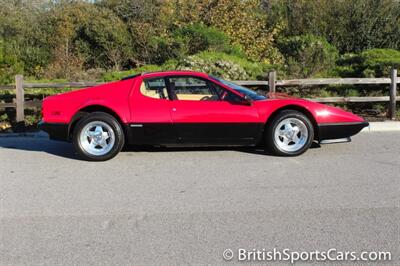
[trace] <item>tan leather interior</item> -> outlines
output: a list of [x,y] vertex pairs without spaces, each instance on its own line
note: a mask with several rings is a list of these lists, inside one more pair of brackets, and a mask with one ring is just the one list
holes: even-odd
[[[155,88],[151,89],[148,88],[145,82],[143,82],[140,87],[140,91],[143,95],[152,98],[161,99],[165,98],[163,96],[158,89]],[[194,100],[199,101],[203,98],[206,97],[210,97],[210,98],[214,95],[210,94],[197,94],[179,93],[180,92],[176,93],[177,99],[182,100]],[[168,93],[166,88],[162,88],[162,91],[166,99],[168,97]]]
[[[142,85],[141,83],[140,92],[145,96],[153,98],[162,99],[163,99],[162,95],[160,94],[158,90],[152,89],[154,90],[147,89],[146,85],[143,81]],[[168,94],[166,88],[163,88],[162,90],[165,96],[166,98]]]
[[209,96],[207,97],[212,97],[212,95],[210,94],[176,94],[178,99],[181,100],[200,100],[204,97]]

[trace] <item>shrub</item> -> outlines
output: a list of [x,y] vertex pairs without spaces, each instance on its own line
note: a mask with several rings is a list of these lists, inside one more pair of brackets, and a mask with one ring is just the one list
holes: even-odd
[[337,62],[338,66],[335,71],[341,76],[371,77],[389,77],[391,67],[400,68],[400,51],[392,49],[371,49],[362,52],[358,54],[346,54],[341,57]]
[[195,24],[191,25],[190,24],[178,29],[174,33],[174,38],[178,40],[182,43],[184,52],[187,54],[192,55],[206,50],[231,53],[232,47],[230,44],[230,38],[224,33],[212,27],[208,27],[200,23]]
[[280,31],[280,26],[271,25],[265,21],[267,16],[261,6],[261,0],[221,0],[217,1],[213,0],[180,1],[170,0],[165,2],[165,6],[169,7],[174,24],[181,25],[195,23],[202,23],[213,27],[225,33],[231,39],[231,44],[240,45],[247,56],[253,60],[269,63],[279,63],[281,60],[281,56],[273,44],[273,43]]
[[390,74],[391,67],[400,68],[400,51],[392,49],[373,49],[367,50],[362,52],[360,56],[361,58],[361,67],[363,70],[363,76],[367,77],[376,76],[374,77],[389,76]]
[[18,63],[14,63],[13,59],[9,61],[7,58],[4,62],[0,58],[0,84],[10,84],[14,82],[16,74],[23,73],[23,69],[22,64]]
[[136,74],[147,72],[159,71],[163,70],[162,66],[152,65],[146,65],[131,70],[123,71],[107,72],[103,74],[100,80],[101,81],[107,82],[112,81],[119,80],[125,77]]
[[248,60],[237,56],[219,52],[202,52],[188,57],[176,62],[175,68],[173,65],[174,62],[164,65],[164,70],[167,66],[178,69],[199,71],[208,73],[214,75],[220,76],[227,79],[235,80],[254,79],[261,78],[272,66],[267,64],[257,63]]
[[300,36],[289,37],[279,40],[277,44],[280,51],[285,58],[285,65],[289,76],[299,77],[304,78],[319,75],[326,75],[327,71],[335,65],[335,62],[338,56],[338,52],[336,48],[327,42],[324,38],[311,35],[302,35]]
[[220,76],[224,78],[234,80],[242,79],[246,79],[250,76],[246,72],[243,67],[231,61],[219,60],[214,61],[200,58],[197,56],[190,56],[181,61],[178,68],[184,70],[192,70],[205,72],[213,75]]
[[94,68],[103,67],[118,70],[132,57],[130,44],[131,42],[127,26],[123,21],[110,10],[97,7],[98,6],[80,2],[74,2],[68,5],[62,3],[55,11],[56,16],[50,21],[54,23],[55,31],[60,31],[64,34],[68,33],[69,42],[65,44],[62,42],[54,44],[55,46],[62,45],[66,49],[72,45],[71,49],[82,58],[85,68]]
[[9,52],[12,48],[13,47],[7,47],[6,43],[1,40],[0,38],[0,84],[8,84],[14,82],[14,78],[16,74],[20,74],[23,73],[23,63],[19,62],[17,57],[13,54]]
[[273,21],[282,21],[285,26],[284,30],[285,36],[290,36],[308,34],[323,36],[342,53],[351,52],[360,52],[367,49],[376,48],[389,48],[400,49],[400,2],[396,0],[295,0],[271,0],[262,2],[267,3],[267,10],[269,19]]

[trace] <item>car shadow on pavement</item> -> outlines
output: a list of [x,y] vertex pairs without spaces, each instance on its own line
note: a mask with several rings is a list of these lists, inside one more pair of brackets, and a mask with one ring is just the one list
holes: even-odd
[[54,141],[47,138],[25,137],[0,137],[0,149],[12,149],[24,151],[43,152],[60,157],[79,160],[78,156],[76,155],[72,144],[60,141]]
[[[81,160],[75,151],[73,145],[70,143],[59,141],[50,140],[46,138],[42,139],[27,137],[9,138],[3,136],[0,140],[0,149],[12,149],[24,151],[39,152],[47,153],[56,156],[76,160]],[[199,152],[222,151],[234,151],[265,156],[266,155],[272,155],[262,148],[250,147],[242,147],[222,146],[214,147],[210,146],[192,147],[174,147],[135,145],[127,145],[122,149],[122,154],[132,152],[153,152],[157,153],[162,152]]]
[[[49,140],[48,138],[24,137],[0,137],[0,149],[12,149],[25,151],[44,152],[56,156],[76,160],[81,160],[74,150],[73,144],[65,142]],[[222,151],[234,151],[251,154],[265,156],[276,156],[262,147],[246,147],[224,146],[217,146],[219,147],[211,146],[189,147],[168,147],[133,145],[127,145],[122,151],[123,153],[130,152],[199,152]],[[311,147],[311,149],[318,148],[321,146],[314,142]]]
[[[246,153],[251,154],[266,156],[276,156],[269,151],[264,149],[262,146],[252,147],[251,146],[247,147],[243,146],[244,147],[236,146],[208,146],[186,147],[171,147],[157,146],[135,145],[129,145],[125,146],[122,152],[196,152],[220,151],[234,151]],[[317,142],[313,142],[310,149],[320,148],[321,147]]]
[[161,152],[159,153],[166,152],[199,152],[222,151],[236,151],[240,152],[257,154],[264,155],[270,155],[266,151],[261,148],[255,147],[248,147],[226,146],[196,146],[192,147],[188,146],[187,147],[183,146],[166,147],[164,146],[155,146],[129,145],[124,148],[122,152]]

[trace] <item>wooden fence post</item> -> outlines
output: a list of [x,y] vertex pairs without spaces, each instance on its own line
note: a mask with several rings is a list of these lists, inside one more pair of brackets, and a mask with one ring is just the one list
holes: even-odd
[[276,71],[272,71],[270,72],[269,73],[268,78],[269,92],[275,92],[276,90]]
[[394,67],[391,71],[391,79],[390,92],[390,96],[389,111],[390,119],[395,120],[396,118],[396,100],[397,82],[397,69],[394,69]]
[[16,97],[16,122],[23,122],[24,120],[24,95],[23,80],[23,76],[21,75],[16,75],[15,77]]

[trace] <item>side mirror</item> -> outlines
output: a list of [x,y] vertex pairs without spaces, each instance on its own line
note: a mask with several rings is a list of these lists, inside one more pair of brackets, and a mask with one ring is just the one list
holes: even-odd
[[232,104],[237,105],[244,105],[248,106],[252,105],[252,100],[249,96],[245,95],[244,96],[240,96],[236,94],[231,93],[227,95],[228,96],[223,99],[226,101],[227,101]]
[[242,99],[241,97],[241,101],[240,103],[244,105],[251,106],[252,104],[252,99],[247,95],[245,95]]

